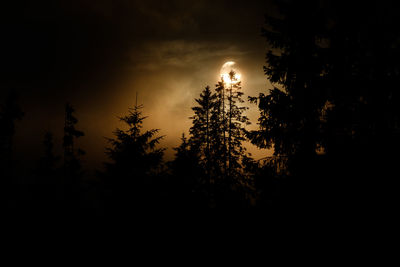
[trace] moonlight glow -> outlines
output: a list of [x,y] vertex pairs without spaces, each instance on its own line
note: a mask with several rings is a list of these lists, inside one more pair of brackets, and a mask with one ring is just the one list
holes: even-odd
[[[229,85],[234,84],[239,82],[241,78],[241,75],[237,67],[237,65],[236,63],[232,61],[227,61],[229,62],[224,63],[220,71],[220,76],[225,83],[229,86]],[[232,80],[229,74],[232,71],[236,72]]]

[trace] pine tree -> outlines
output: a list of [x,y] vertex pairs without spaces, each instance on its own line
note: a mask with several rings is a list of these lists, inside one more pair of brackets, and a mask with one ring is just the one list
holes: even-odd
[[221,179],[225,180],[226,176],[227,168],[227,140],[226,136],[227,122],[227,118],[225,108],[225,89],[223,81],[219,81],[215,86],[216,96],[215,103],[212,108],[211,113],[211,130],[212,158],[214,173],[215,176]]
[[199,152],[199,157],[200,161],[208,176],[211,176],[212,150],[211,144],[212,140],[211,131],[213,125],[212,116],[212,111],[215,104],[216,95],[212,93],[209,86],[207,86],[200,95],[200,98],[194,100],[198,103],[198,106],[192,107],[194,114],[191,118],[193,124],[189,131],[191,136],[190,141],[192,143],[193,149],[197,149]]
[[235,73],[231,72],[232,83],[227,87],[223,80],[216,84],[215,93],[212,93],[208,86],[204,89],[196,101],[199,105],[192,108],[195,114],[191,118],[193,121],[193,125],[190,130],[191,135],[190,140],[198,150],[200,160],[206,176],[203,184],[210,184],[210,198],[213,198],[214,192],[218,202],[226,204],[232,200],[233,191],[237,190],[247,183],[242,162],[247,157],[244,147],[242,143],[245,139],[245,125],[249,124],[248,118],[243,113],[247,108],[238,105],[243,103],[240,82],[235,80]]
[[84,132],[76,129],[75,126],[78,122],[78,119],[74,115],[75,109],[68,102],[65,106],[64,136],[63,138],[64,158],[64,167],[65,175],[68,177],[66,183],[70,183],[74,184],[78,183],[78,178],[82,175],[81,171],[81,167],[80,156],[84,155],[86,152],[79,148],[77,150],[75,147],[75,139],[79,138],[84,136]]
[[44,147],[43,156],[40,158],[37,170],[35,172],[36,180],[35,182],[36,190],[34,190],[36,203],[39,210],[47,213],[52,211],[49,209],[58,209],[57,205],[60,204],[58,201],[60,197],[60,192],[65,185],[61,184],[64,182],[59,180],[59,170],[57,164],[60,159],[60,157],[54,154],[54,149],[53,134],[50,132],[46,132],[44,136],[43,145]]
[[6,207],[17,197],[18,197],[15,178],[13,176],[14,163],[13,158],[13,140],[15,133],[15,127],[16,121],[21,120],[24,114],[18,103],[18,97],[15,91],[10,90],[0,108],[0,177],[1,175],[0,184],[0,192],[1,204],[6,203]]
[[247,107],[239,105],[245,102],[242,98],[244,93],[241,90],[241,81],[237,81],[236,74],[233,70],[229,72],[230,82],[225,85],[227,104],[228,104],[227,111],[227,163],[228,161],[227,175],[228,177],[243,176],[241,162],[246,152],[246,150],[242,143],[242,142],[246,140],[246,132],[245,126],[250,124],[248,117],[243,114]]
[[43,143],[44,149],[44,153],[39,162],[38,174],[40,179],[39,183],[49,184],[51,183],[55,183],[56,176],[57,162],[59,161],[60,157],[54,154],[54,147],[53,134],[49,131],[45,133]]
[[181,144],[177,147],[173,148],[175,152],[175,159],[169,164],[172,171],[173,175],[181,177],[188,176],[188,178],[194,174],[200,175],[202,171],[202,166],[198,163],[200,162],[198,149],[198,145],[194,145],[191,141],[186,138],[185,134],[182,134],[181,140]]
[[152,129],[143,132],[143,121],[148,117],[143,117],[141,110],[143,105],[135,105],[133,109],[129,109],[129,115],[118,118],[128,126],[128,130],[124,130],[117,128],[114,132],[115,138],[107,138],[110,145],[106,150],[106,154],[111,161],[105,164],[106,170],[105,174],[106,178],[106,183],[111,186],[112,193],[116,201],[123,201],[125,205],[131,205],[133,200],[144,201],[144,198],[150,198],[153,192],[152,186],[157,186],[153,183],[152,179],[156,177],[162,166],[162,160],[165,148],[156,148],[163,136],[156,136],[160,129]]
[[173,148],[175,151],[175,156],[174,160],[168,163],[169,168],[171,172],[172,177],[169,182],[170,192],[174,197],[179,206],[185,205],[196,206],[208,204],[204,199],[210,191],[210,184],[203,179],[207,176],[200,159],[201,154],[199,153],[198,146],[186,138],[186,136],[182,133],[181,144],[177,147]]
[[[263,70],[268,78],[275,86],[268,95],[260,94],[258,98],[260,113],[259,124],[261,130],[251,132],[249,136],[253,143],[261,147],[269,147],[273,146],[275,155],[279,157],[295,157],[301,161],[312,158],[316,155],[316,148],[320,141],[321,111],[326,103],[327,98],[326,77],[327,65],[325,60],[326,46],[326,22],[320,5],[315,1],[304,2],[286,1],[278,4],[281,13],[281,17],[266,16],[266,26],[263,30],[263,34],[266,38],[270,48],[266,56],[266,65]],[[258,100],[253,97],[253,101]]]
[[7,94],[5,102],[1,105],[0,114],[0,162],[1,166],[0,170],[5,170],[10,168],[12,160],[12,151],[13,139],[15,132],[15,123],[17,120],[21,120],[24,114],[17,102],[18,97],[15,91],[11,91]]
[[80,208],[81,202],[81,190],[83,174],[80,157],[86,153],[81,149],[76,147],[76,140],[85,134],[81,131],[76,129],[76,124],[78,123],[78,119],[74,116],[75,110],[69,102],[65,106],[64,132],[63,141],[64,156],[63,167],[63,172],[62,181],[60,182],[63,193],[62,192],[63,205],[67,214],[72,215],[76,215]]

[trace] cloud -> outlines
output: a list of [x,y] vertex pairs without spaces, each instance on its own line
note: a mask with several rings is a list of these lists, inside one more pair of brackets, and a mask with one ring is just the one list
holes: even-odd
[[140,52],[135,49],[131,54],[131,59],[137,70],[154,71],[158,71],[167,68],[199,68],[203,66],[203,64],[211,60],[228,57],[240,57],[246,54],[247,52],[239,49],[237,46],[227,43],[217,43],[206,41],[201,42],[197,41],[175,40],[167,40],[169,41],[155,42],[150,42],[143,45]]

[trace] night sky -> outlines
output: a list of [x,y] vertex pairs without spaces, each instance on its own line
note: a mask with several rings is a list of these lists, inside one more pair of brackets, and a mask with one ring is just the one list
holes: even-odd
[[[23,120],[17,126],[15,149],[21,161],[32,162],[42,153],[41,143],[45,132],[49,130],[55,134],[56,147],[61,155],[61,149],[64,112],[64,105],[68,100],[76,109],[76,115],[79,120],[77,127],[86,133],[77,144],[87,151],[84,165],[97,169],[105,159],[104,150],[107,144],[104,137],[111,137],[114,129],[121,126],[117,117],[127,114],[128,108],[134,106],[136,93],[138,93],[138,103],[144,105],[143,114],[150,117],[145,121],[145,128],[158,128],[165,137],[161,145],[167,148],[165,160],[172,159],[173,152],[172,147],[177,146],[182,132],[187,133],[191,125],[192,106],[206,84],[213,87],[219,79],[219,70],[226,61],[235,61],[242,74],[242,86],[246,96],[255,96],[271,87],[263,72],[266,43],[261,34],[265,13],[275,13],[274,7],[267,1],[211,1],[207,0],[187,1],[163,1],[159,0],[135,1],[88,0],[70,1],[14,1],[10,4],[1,4],[1,41],[0,45],[1,71],[0,87],[2,98],[8,89],[16,90],[20,96],[20,103],[25,113]],[[250,108],[248,114],[252,123],[251,128],[256,128],[258,107],[247,103]],[[253,146],[248,147],[256,159],[270,154],[270,151],[257,151]]]

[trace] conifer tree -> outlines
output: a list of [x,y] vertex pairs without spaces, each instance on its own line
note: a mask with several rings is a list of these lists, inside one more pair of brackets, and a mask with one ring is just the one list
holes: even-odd
[[81,190],[83,174],[80,157],[86,153],[81,148],[76,148],[76,140],[85,134],[81,131],[76,129],[76,124],[78,123],[78,119],[74,116],[75,110],[68,102],[65,106],[64,135],[63,140],[64,157],[63,168],[63,181],[61,181],[61,185],[63,188],[63,203],[65,210],[68,214],[75,215],[79,210],[81,203]]
[[212,159],[215,177],[225,178],[227,169],[227,142],[226,134],[227,124],[227,120],[225,108],[225,89],[223,81],[219,81],[215,86],[216,96],[215,103],[213,106],[211,113],[211,131],[212,155]]
[[15,91],[10,90],[7,95],[5,101],[0,108],[0,177],[1,175],[0,184],[0,192],[1,204],[5,203],[9,204],[9,200],[10,201],[14,199],[18,196],[15,186],[16,184],[15,179],[13,176],[13,140],[15,133],[15,125],[16,121],[21,120],[24,114],[24,113],[18,103],[18,97]]
[[153,188],[152,179],[156,177],[162,166],[162,160],[165,149],[156,147],[164,136],[156,136],[160,129],[152,129],[143,131],[143,121],[148,117],[143,117],[141,110],[143,105],[135,105],[134,108],[129,109],[129,114],[119,118],[128,128],[126,131],[118,128],[114,131],[115,138],[107,138],[110,145],[106,150],[106,154],[111,161],[105,163],[106,171],[106,183],[110,185],[114,195],[118,201],[124,201],[126,205],[130,205],[134,198],[141,201],[145,198],[150,198]]
[[241,81],[237,80],[236,74],[233,70],[229,72],[230,82],[225,85],[227,103],[228,107],[226,112],[227,116],[227,158],[228,166],[227,173],[228,177],[234,177],[241,174],[242,167],[241,162],[246,150],[242,143],[242,142],[246,140],[246,132],[245,126],[250,124],[248,117],[243,114],[247,107],[239,105],[245,102],[242,98],[244,93],[241,90]]
[[[317,145],[320,141],[321,111],[326,103],[327,92],[324,74],[327,70],[324,42],[326,35],[326,21],[317,1],[302,2],[286,1],[278,4],[282,16],[266,16],[266,26],[263,30],[263,34],[266,38],[269,45],[269,50],[266,56],[266,64],[264,71],[269,80],[275,86],[268,95],[260,94],[258,100],[260,111],[259,123],[260,131],[252,131],[249,136],[253,143],[261,147],[274,147],[275,156],[292,157],[303,160],[313,158],[316,154]],[[256,97],[250,100],[257,101]]]
[[181,144],[177,147],[173,148],[175,152],[175,159],[170,163],[170,167],[172,171],[173,175],[182,177],[185,176],[190,176],[193,174],[201,174],[202,170],[201,169],[198,150],[198,145],[194,145],[190,139],[189,141],[185,135],[186,134],[182,134],[181,140]]
[[49,131],[45,133],[43,143],[44,149],[44,153],[39,162],[38,174],[41,181],[38,182],[43,183],[54,183],[56,178],[55,176],[57,167],[57,162],[59,161],[60,157],[54,154],[54,147],[53,134]]
[[233,196],[231,191],[242,187],[245,183],[245,175],[242,160],[249,162],[242,143],[245,139],[245,125],[249,124],[248,118],[243,113],[247,108],[239,105],[244,102],[242,99],[243,92],[241,92],[240,81],[235,80],[235,73],[231,72],[232,83],[227,87],[225,82],[221,81],[216,84],[215,93],[212,93],[208,86],[204,89],[196,101],[198,105],[192,108],[195,114],[191,118],[193,121],[193,125],[190,130],[191,135],[190,140],[198,150],[200,160],[206,176],[204,183],[210,184],[210,190],[215,193],[219,201],[226,201]]
[[60,190],[65,189],[63,183],[59,179],[59,170],[57,164],[60,159],[60,157],[54,154],[54,147],[53,134],[50,132],[46,132],[44,136],[43,144],[44,150],[43,156],[40,158],[37,170],[35,172],[36,179],[35,184],[36,184],[35,197],[36,203],[39,209],[46,212],[52,212],[48,209],[55,208],[60,208],[56,206],[61,203],[57,202],[61,196],[65,197],[65,195],[60,195]]
[[204,179],[206,176],[206,171],[201,163],[199,150],[198,149],[198,145],[195,145],[190,139],[188,140],[184,134],[182,134],[181,143],[178,147],[173,148],[175,151],[175,156],[174,160],[168,163],[173,178],[169,182],[170,190],[179,205],[197,205],[201,204],[200,201],[206,203],[206,201],[201,201],[210,191],[210,185]]
[[212,93],[209,86],[207,86],[200,95],[200,98],[194,100],[197,102],[198,106],[192,107],[194,114],[190,119],[192,119],[193,124],[189,131],[191,136],[190,141],[192,145],[192,149],[197,149],[199,153],[199,158],[203,167],[208,175],[211,175],[212,149],[212,140],[211,131],[213,124],[212,117],[212,113],[214,105],[215,105],[216,95]]
[[84,155],[86,152],[79,148],[75,149],[75,142],[77,138],[84,136],[84,132],[76,129],[75,126],[78,122],[78,119],[74,116],[75,110],[69,102],[65,106],[65,111],[64,134],[63,140],[64,156],[64,169],[66,176],[74,180],[68,180],[64,182],[76,184],[75,183],[79,182],[77,180],[81,174],[81,167],[80,156]]
[[18,97],[15,91],[10,91],[7,95],[4,103],[2,103],[0,110],[0,162],[1,166],[0,170],[4,170],[10,168],[11,164],[12,156],[12,151],[13,139],[15,132],[15,122],[22,119],[24,113],[21,108],[17,103]]

